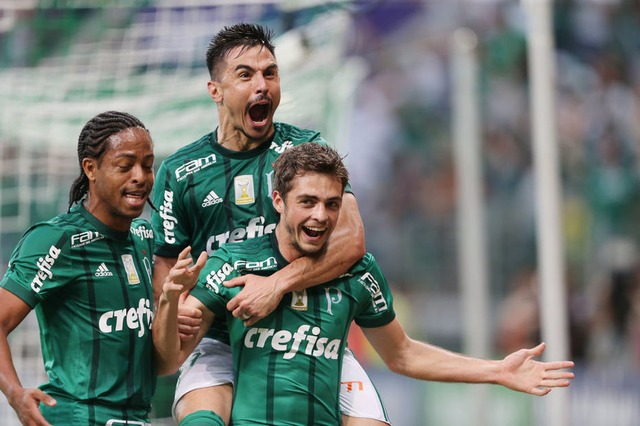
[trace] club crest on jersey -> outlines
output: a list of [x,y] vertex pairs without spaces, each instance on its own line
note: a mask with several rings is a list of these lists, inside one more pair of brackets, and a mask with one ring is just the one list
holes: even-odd
[[327,308],[326,312],[333,316],[332,307],[333,304],[339,304],[342,300],[342,292],[339,288],[333,287],[325,287],[325,292],[327,303]]
[[121,256],[126,273],[128,282],[131,285],[135,285],[140,283],[140,278],[134,264],[133,256],[129,254],[125,254]]
[[308,311],[308,299],[306,289],[305,289],[301,291],[292,291],[292,295],[291,306],[294,310],[303,311]]
[[243,175],[234,177],[235,203],[241,205],[251,204],[255,202],[255,196],[253,179],[253,175]]

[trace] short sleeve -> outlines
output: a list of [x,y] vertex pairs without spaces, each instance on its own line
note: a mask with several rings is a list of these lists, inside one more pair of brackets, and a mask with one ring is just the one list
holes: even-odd
[[223,286],[223,282],[240,275],[236,269],[232,266],[232,261],[224,247],[221,247],[214,255],[209,258],[200,274],[199,279],[194,289],[190,293],[201,302],[218,317],[224,317],[227,311],[226,304],[232,297],[229,289]]
[[0,283],[2,287],[16,295],[32,308],[56,290],[74,281],[78,272],[72,267],[69,238],[65,231],[49,224],[39,224],[28,230],[18,244],[11,257],[8,271]]
[[151,212],[151,222],[155,238],[155,254],[160,256],[173,258],[178,256],[181,250],[190,243],[188,230],[184,228],[189,221],[187,216],[183,213],[184,209],[180,204],[180,199],[177,186],[177,182],[166,161],[161,164],[156,176],[156,180],[152,192],[152,201],[157,210]]
[[361,267],[356,267],[354,271],[354,277],[366,292],[361,304],[362,310],[355,318],[355,322],[360,326],[366,328],[381,327],[391,322],[396,316],[393,306],[393,298],[385,277],[382,273],[377,263],[371,254],[367,254],[360,263]]

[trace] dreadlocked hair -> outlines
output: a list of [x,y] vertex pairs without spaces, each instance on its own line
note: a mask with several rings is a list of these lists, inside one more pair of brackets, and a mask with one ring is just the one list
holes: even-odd
[[272,42],[273,32],[272,30],[256,24],[243,23],[239,23],[231,26],[226,26],[213,37],[210,42],[206,54],[206,63],[212,80],[215,80],[216,69],[219,64],[224,61],[227,54],[233,49],[240,46],[247,49],[260,45],[268,49],[271,54],[275,56],[275,47]]
[[97,115],[88,121],[83,128],[79,136],[77,148],[78,160],[80,168],[80,175],[74,180],[69,193],[69,209],[77,202],[83,199],[89,188],[89,181],[82,167],[82,163],[85,158],[91,158],[99,160],[109,148],[108,140],[112,136],[124,130],[132,128],[140,128],[150,132],[139,119],[125,112],[112,111],[108,111]]

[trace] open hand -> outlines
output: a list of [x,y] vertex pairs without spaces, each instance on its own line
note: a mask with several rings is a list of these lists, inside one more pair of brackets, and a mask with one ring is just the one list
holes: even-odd
[[574,367],[573,361],[541,362],[532,359],[541,356],[547,346],[544,342],[531,349],[522,349],[512,353],[502,360],[503,372],[499,381],[503,385],[511,389],[535,395],[542,396],[548,394],[553,388],[560,387],[568,387],[570,384],[570,380],[574,378],[573,372],[567,371],[559,371]]
[[182,293],[186,291],[190,291],[195,285],[201,270],[205,265],[207,258],[206,252],[202,252],[194,265],[189,255],[192,248],[188,246],[180,253],[176,262],[169,272],[163,286],[163,292],[166,295],[174,293]]

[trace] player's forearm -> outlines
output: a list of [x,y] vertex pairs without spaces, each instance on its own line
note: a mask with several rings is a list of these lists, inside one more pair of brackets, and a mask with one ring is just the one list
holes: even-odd
[[363,257],[365,253],[365,247],[364,230],[355,199],[352,194],[345,194],[338,223],[330,238],[326,251],[321,257],[314,257],[304,256],[297,259],[274,275],[277,290],[284,294],[293,290],[300,290],[332,280],[345,273],[352,265]]
[[409,339],[407,345],[398,357],[389,361],[389,368],[396,373],[410,377],[423,380],[445,382],[472,383],[499,383],[501,369],[499,361],[487,360],[465,356],[430,344]]
[[178,301],[179,295],[162,293],[159,297],[157,309],[153,324],[153,338],[155,349],[156,366],[159,375],[165,375],[172,374],[179,368],[180,362],[180,349],[181,345],[178,330],[177,318],[178,308]]
[[4,394],[11,405],[13,406],[13,395],[17,389],[23,388],[19,379],[12,360],[12,357],[8,343],[6,334],[3,334],[0,338],[0,390]]
[[158,256],[154,256],[154,266],[152,279],[154,299],[155,306],[158,306],[158,301],[162,291],[165,280],[169,274],[169,272],[176,263],[178,258],[170,258]]
[[447,382],[482,383],[496,383],[500,373],[500,363],[496,361],[490,361],[469,357],[446,350],[437,346],[411,339],[404,331],[398,320],[395,319],[385,326],[373,328],[362,328],[367,338],[381,357],[390,370],[402,375],[422,380]]

